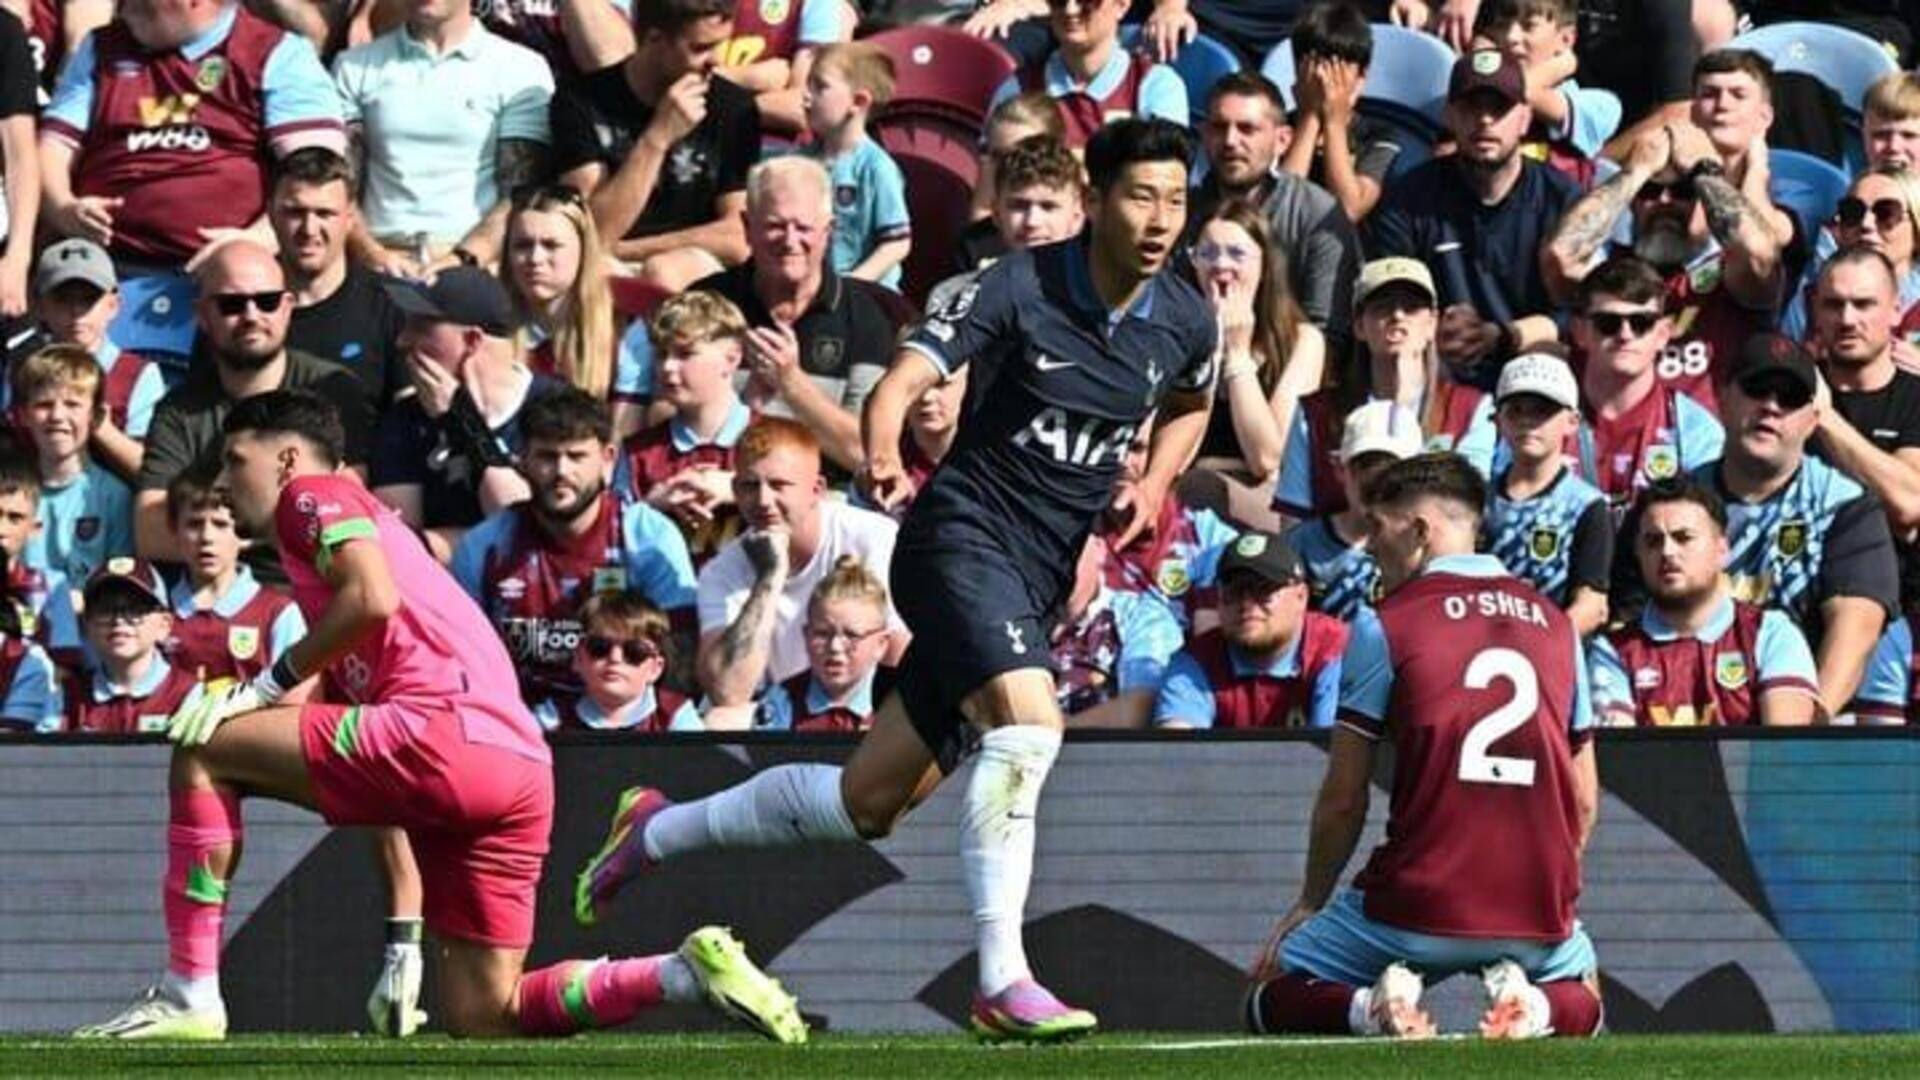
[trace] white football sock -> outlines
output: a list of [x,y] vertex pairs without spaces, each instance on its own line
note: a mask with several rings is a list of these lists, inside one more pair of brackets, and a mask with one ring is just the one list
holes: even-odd
[[1010,725],[985,733],[965,794],[961,820],[960,854],[977,930],[980,992],[990,997],[1031,974],[1022,943],[1023,915],[1031,881],[1036,832],[1035,814],[1044,783],[1063,740],[1059,730],[1029,725]]
[[657,970],[664,1001],[671,1003],[697,1003],[704,999],[697,979],[686,961],[676,953],[663,957]]
[[197,1012],[217,1010],[223,1007],[218,974],[212,974],[191,978],[168,971],[163,978],[163,988],[170,991],[190,1009]]
[[771,767],[743,782],[705,798],[663,809],[650,819],[642,839],[648,858],[662,860],[709,847],[769,847],[861,839],[844,806],[840,788],[841,767],[815,764],[796,764]]

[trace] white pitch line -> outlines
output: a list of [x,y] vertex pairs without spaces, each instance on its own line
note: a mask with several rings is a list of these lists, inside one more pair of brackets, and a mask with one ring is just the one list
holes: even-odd
[[[1312,1039],[1260,1037],[1247,1037],[1162,1043],[1139,1043],[1129,1044],[1107,1043],[1084,1043],[1082,1048],[1101,1049],[1160,1051],[1184,1051],[1259,1046],[1290,1049],[1312,1049],[1335,1046],[1378,1046],[1390,1041],[1377,1037],[1350,1036]],[[1473,1037],[1464,1033],[1450,1033],[1436,1036],[1426,1041],[1459,1041]]]

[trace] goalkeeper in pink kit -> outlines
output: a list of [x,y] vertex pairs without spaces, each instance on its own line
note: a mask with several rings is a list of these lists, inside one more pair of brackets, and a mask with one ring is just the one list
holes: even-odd
[[[331,824],[396,826],[406,829],[425,883],[425,923],[439,942],[440,1009],[446,1029],[459,1036],[556,1035],[622,1023],[656,1002],[705,1000],[780,1042],[802,1042],[806,1032],[792,999],[754,966],[728,931],[711,927],[695,931],[675,954],[620,960],[565,961],[528,973],[524,967],[553,810],[552,763],[539,726],[520,699],[511,661],[484,616],[410,529],[351,476],[337,472],[344,435],[332,406],[304,391],[280,391],[243,400],[225,421],[223,483],[242,531],[273,536],[310,629],[306,637],[250,683],[200,688],[174,714],[164,907],[170,944],[166,976],[121,1013],[76,1034],[104,1038],[222,1038],[228,1025],[217,979],[224,901],[241,850],[241,798],[268,797],[314,809]],[[331,699],[354,704],[275,705],[287,688],[322,672]]]

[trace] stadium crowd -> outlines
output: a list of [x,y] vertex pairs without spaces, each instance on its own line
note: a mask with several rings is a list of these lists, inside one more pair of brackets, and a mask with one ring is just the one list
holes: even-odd
[[[1905,722],[1920,709],[1914,617],[1920,607],[1920,76],[1900,70],[1914,42],[1905,4],[1776,0],[1016,0],[867,10],[850,0],[5,0],[0,3],[0,309],[7,363],[0,451],[0,730],[42,734],[155,732],[199,681],[257,675],[306,631],[269,543],[239,535],[219,484],[221,422],[240,399],[284,387],[312,389],[342,414],[349,467],[444,559],[507,642],[526,698],[548,729],[861,731],[908,641],[888,588],[899,506],[881,511],[862,488],[862,406],[922,313],[964,316],[995,258],[1081,236],[1092,202],[1081,159],[1090,135],[1117,116],[1156,116],[1194,130],[1193,189],[1173,242],[1219,320],[1215,400],[1200,453],[1174,484],[1144,474],[1145,431],[1128,448],[1096,445],[1043,413],[1016,437],[1054,441],[1065,459],[1128,453],[1115,504],[1158,507],[1149,529],[1103,528],[1089,538],[1049,641],[1071,726],[1172,729],[1331,726],[1349,629],[1379,597],[1366,492],[1385,464],[1431,449],[1459,452],[1489,480],[1483,546],[1566,611],[1588,639],[1593,702],[1603,724],[1633,726]],[[1750,27],[1808,18],[1879,50],[1885,72],[1861,82],[1774,67]],[[916,402],[901,450],[916,485],[966,433],[985,362],[949,375]],[[1086,334],[1151,312],[1086,310]]]

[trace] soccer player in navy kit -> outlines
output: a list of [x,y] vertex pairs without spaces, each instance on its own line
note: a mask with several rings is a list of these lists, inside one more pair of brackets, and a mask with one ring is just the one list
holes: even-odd
[[[1462,457],[1428,453],[1391,465],[1367,489],[1372,546],[1389,593],[1373,615],[1357,619],[1343,661],[1341,699],[1327,773],[1313,815],[1305,878],[1298,903],[1281,919],[1258,962],[1247,1018],[1253,1030],[1419,1036],[1435,1032],[1420,1004],[1423,980],[1478,969],[1488,996],[1481,1034],[1497,1038],[1593,1034],[1601,1019],[1596,953],[1574,914],[1584,849],[1597,815],[1598,792],[1584,660],[1578,635],[1565,613],[1490,556],[1474,554],[1486,484]],[[1348,890],[1334,891],[1365,824],[1376,745],[1386,738],[1396,750],[1386,837]]]
[[[1095,1028],[1092,1014],[1063,1005],[1031,977],[1021,940],[1021,919],[1032,870],[1037,799],[1060,745],[1062,724],[1047,647],[1049,619],[1073,581],[1078,554],[1103,508],[1122,518],[1121,546],[1150,521],[1204,430],[1212,390],[1215,318],[1204,296],[1169,260],[1184,226],[1191,145],[1183,129],[1159,120],[1120,120],[1100,130],[1085,154],[1093,191],[1090,231],[1079,238],[1008,255],[947,298],[909,338],[867,404],[863,430],[868,490],[882,507],[908,495],[898,444],[907,411],[923,391],[965,364],[973,371],[970,407],[958,440],[901,525],[890,577],[896,607],[916,634],[893,693],[845,767],[786,764],[701,801],[669,807],[658,793],[636,787],[622,796],[607,844],[581,875],[575,914],[590,922],[623,881],[651,864],[695,849],[879,838],[958,761],[973,729],[981,729],[978,758],[963,803],[961,857],[979,941],[980,978],[971,1024],[984,1038],[1038,1041],[1075,1037]],[[1112,493],[1134,432],[1157,413],[1149,462],[1141,478]]]

